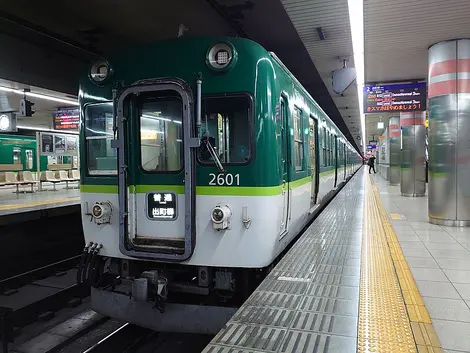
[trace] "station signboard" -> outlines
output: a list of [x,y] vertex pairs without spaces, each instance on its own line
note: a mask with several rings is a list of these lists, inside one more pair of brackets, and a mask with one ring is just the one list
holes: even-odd
[[417,83],[396,84],[376,85],[365,84],[364,89],[364,113],[369,114],[387,112],[405,112],[426,111],[426,83],[422,82]]
[[78,130],[80,121],[80,117],[79,108],[73,107],[75,108],[61,108],[53,113],[54,123],[54,130]]

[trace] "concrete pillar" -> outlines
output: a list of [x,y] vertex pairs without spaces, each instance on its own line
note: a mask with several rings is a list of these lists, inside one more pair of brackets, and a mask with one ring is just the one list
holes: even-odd
[[391,185],[398,185],[400,182],[400,164],[401,160],[400,149],[400,118],[396,116],[397,117],[391,117],[389,121],[389,145],[390,167],[390,178],[389,180]]
[[425,146],[425,112],[417,112],[415,113],[400,113],[401,139],[401,194],[408,197],[425,196],[426,185]]
[[429,196],[428,207],[430,223],[453,226],[470,226],[470,79],[470,39],[461,39],[441,42],[435,44],[429,48],[428,88],[429,116],[429,179],[428,192]]

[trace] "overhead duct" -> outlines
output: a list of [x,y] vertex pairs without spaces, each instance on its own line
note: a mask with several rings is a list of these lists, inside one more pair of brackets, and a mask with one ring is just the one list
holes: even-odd
[[333,87],[333,91],[338,94],[343,95],[344,91],[353,83],[356,78],[356,68],[348,68],[346,64],[346,59],[343,59],[343,68],[333,71],[332,75]]

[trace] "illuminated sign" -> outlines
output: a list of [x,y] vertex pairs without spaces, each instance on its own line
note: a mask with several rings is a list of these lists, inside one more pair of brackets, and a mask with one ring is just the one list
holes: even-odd
[[376,145],[369,145],[368,144],[367,149],[372,150],[372,149],[376,149]]
[[17,131],[16,126],[16,115],[12,113],[0,113],[0,132],[12,132]]
[[364,85],[364,113],[367,114],[385,112],[405,112],[426,111],[426,83],[422,83],[401,84],[379,85],[374,86],[370,85]]
[[62,108],[57,110],[57,111],[53,113],[54,123],[54,130],[78,130],[80,121],[80,117],[79,108]]
[[147,194],[147,217],[152,220],[173,220],[177,218],[177,198],[176,194],[169,192],[151,192]]

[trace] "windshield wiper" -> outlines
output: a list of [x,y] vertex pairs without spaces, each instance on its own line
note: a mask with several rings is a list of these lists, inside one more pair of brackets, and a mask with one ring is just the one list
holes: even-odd
[[226,172],[216,152],[210,142],[208,138],[205,142],[207,148],[211,156],[214,160],[219,172],[225,174]]

